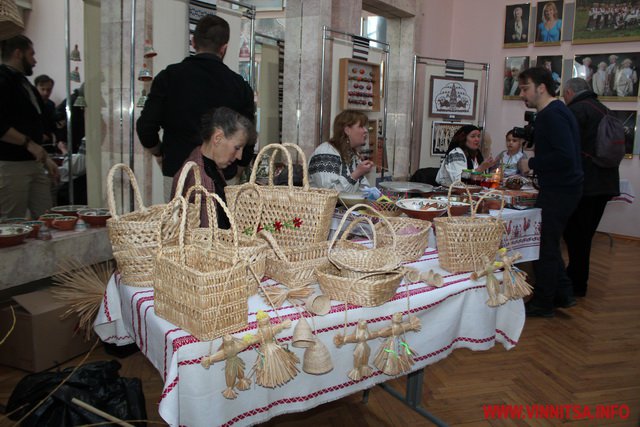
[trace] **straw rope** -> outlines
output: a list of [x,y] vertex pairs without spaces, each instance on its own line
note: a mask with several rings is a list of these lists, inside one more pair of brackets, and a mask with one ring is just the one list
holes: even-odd
[[12,315],[12,323],[9,329],[5,335],[0,342],[0,345],[4,344],[5,340],[6,341],[13,331],[17,322],[14,309],[13,306],[8,307],[10,308]]

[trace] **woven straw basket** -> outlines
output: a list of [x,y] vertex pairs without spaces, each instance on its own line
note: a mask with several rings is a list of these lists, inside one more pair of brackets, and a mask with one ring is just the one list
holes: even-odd
[[316,270],[317,278],[322,292],[333,300],[337,300],[360,306],[369,307],[379,306],[390,300],[394,295],[403,278],[403,273],[397,270],[386,272],[363,275],[357,278],[349,277],[344,277],[341,272],[332,264],[320,266]]
[[386,227],[391,238],[391,246],[381,247],[377,242],[377,235],[375,227],[371,227],[373,236],[373,248],[364,250],[362,245],[357,245],[361,248],[355,248],[351,245],[344,245],[349,229],[364,219],[371,224],[371,221],[365,217],[360,217],[352,222],[346,232],[342,233],[339,245],[334,245],[339,234],[351,213],[357,209],[363,209],[375,212],[369,205],[357,204],[347,210],[343,216],[336,231],[332,237],[329,246],[329,260],[341,270],[343,271],[343,275],[351,275],[351,277],[358,277],[363,273],[384,272],[393,270],[400,265],[401,260],[396,252],[396,238],[395,233],[388,219],[383,216],[380,217],[382,224]]
[[[217,222],[215,211],[210,202],[211,197],[222,206],[230,220],[234,244],[223,253],[214,245],[207,249],[197,245],[185,245],[187,201],[179,195],[172,203],[180,205],[182,210],[177,246],[166,247],[162,241],[157,256],[155,272],[154,306],[156,314],[160,317],[187,331],[202,341],[212,340],[228,333],[233,333],[247,325],[248,300],[248,286],[247,263],[239,260],[238,253],[238,237],[233,218],[223,201],[215,194],[209,194],[205,189],[201,188],[207,199],[209,218],[209,227],[214,227]],[[170,205],[165,212],[165,218],[172,214]]]
[[17,5],[14,0],[0,0],[0,40],[5,40],[21,34],[24,30],[24,23]]
[[[498,191],[489,191],[479,199],[471,209],[471,216],[467,217],[462,216],[452,217],[449,203],[448,208],[448,216],[433,219],[436,231],[440,267],[454,273],[478,270],[483,267],[482,257],[486,256],[490,259],[494,259],[497,251],[500,247],[504,227],[501,216],[505,198],[501,197],[502,202],[499,217],[476,217],[477,208],[486,196],[493,194],[502,194]],[[465,190],[469,193],[465,185],[458,180],[449,187],[449,197],[454,186],[464,186]]]
[[[247,234],[243,233],[238,233],[238,255],[241,261],[246,261],[248,264],[249,290],[250,294],[254,294],[258,292],[259,288],[259,281],[254,278],[254,273],[259,280],[265,275],[266,269],[266,261],[267,255],[271,250],[268,243],[263,240],[256,237],[254,227],[252,232]],[[187,230],[186,243],[208,248],[213,244],[218,246],[217,249],[224,253],[226,249],[233,245],[233,234],[232,230],[218,230],[216,238],[211,228],[194,228]],[[254,185],[247,185],[242,188],[240,192],[253,192],[253,196],[260,200],[260,190],[258,186]],[[262,211],[260,201],[258,207],[258,212]],[[230,207],[233,216],[234,207]],[[188,201],[189,195],[186,196]]]
[[400,198],[396,196],[392,197],[387,196],[392,200],[390,201],[368,201],[367,203],[375,210],[380,214],[389,217],[396,217],[401,215],[402,211],[398,207],[395,202]]
[[[135,287],[148,287],[153,286],[153,272],[154,264],[161,233],[167,238],[176,237],[177,221],[177,215],[174,214],[175,224],[168,222],[165,228],[161,230],[161,216],[167,205],[144,206],[135,176],[132,170],[124,164],[116,164],[110,169],[107,180],[108,191],[108,206],[112,217],[107,220],[107,224],[114,257],[126,284]],[[120,169],[128,175],[134,194],[138,209],[126,214],[118,215],[115,202],[114,179],[116,174]],[[200,183],[200,173],[195,163],[190,162],[189,167],[185,167],[179,179],[177,194],[181,194],[189,170],[193,169],[195,176],[196,182]],[[199,205],[189,209],[189,223],[198,221]]]
[[[289,224],[296,219],[297,225],[293,227],[283,227],[274,237],[282,248],[301,246],[318,242],[326,242],[338,195],[337,191],[328,189],[310,188],[309,184],[307,159],[301,149],[295,144],[284,143],[267,145],[257,154],[256,165],[260,162],[262,156],[272,151],[269,170],[269,184],[261,187],[262,200],[264,204],[259,223],[264,227],[280,222]],[[257,200],[249,198],[242,199],[235,205],[235,201],[238,192],[242,186],[233,185],[225,187],[226,198],[230,206],[235,206],[234,213],[240,230],[244,230],[254,225],[256,214]],[[288,186],[274,186],[273,181],[273,174],[276,154],[278,150],[283,153],[287,163],[288,173]],[[293,187],[293,162],[287,148],[294,148],[298,153],[302,162],[303,176],[303,187]],[[253,167],[249,183],[254,184],[256,180],[257,167]]]
[[[401,217],[399,218],[387,218],[395,234],[396,240],[396,252],[403,262],[410,262],[415,261],[421,258],[428,244],[428,234],[432,224],[428,221],[418,219]],[[387,227],[385,227],[379,222],[374,226],[381,247],[391,246],[393,241]],[[401,233],[408,228],[417,229],[416,233],[406,234]]]

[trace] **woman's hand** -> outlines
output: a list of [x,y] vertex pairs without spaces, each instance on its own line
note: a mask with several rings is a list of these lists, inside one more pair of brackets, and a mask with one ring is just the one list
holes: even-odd
[[356,180],[360,178],[370,172],[370,171],[374,165],[373,161],[369,160],[366,160],[359,163],[354,171],[352,172],[351,177]]
[[492,167],[496,164],[496,160],[491,156],[490,157],[482,162],[477,169],[479,171],[484,171]]

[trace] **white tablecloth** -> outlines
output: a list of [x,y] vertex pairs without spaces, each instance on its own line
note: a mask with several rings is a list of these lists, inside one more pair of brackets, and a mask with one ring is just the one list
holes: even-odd
[[[346,374],[352,367],[354,345],[348,344],[338,349],[333,344],[334,334],[343,333],[345,304],[334,301],[329,315],[308,319],[318,337],[330,351],[335,368],[329,374],[314,376],[301,372],[290,382],[279,388],[269,389],[252,384],[251,389],[240,392],[236,400],[227,400],[220,394],[225,387],[223,362],[214,364],[208,371],[199,364],[200,358],[218,349],[221,339],[203,343],[185,331],[155,315],[153,289],[129,287],[120,282],[120,277],[116,273],[109,282],[101,308],[94,325],[96,331],[103,341],[122,345],[135,342],[160,373],[165,383],[159,404],[159,413],[171,426],[249,425],[265,421],[279,414],[303,411],[371,387],[390,378],[374,368],[373,374],[358,382],[351,381]],[[423,329],[419,332],[411,332],[406,335],[407,342],[417,353],[414,371],[443,359],[458,347],[484,351],[499,343],[508,350],[517,344],[525,319],[523,301],[511,301],[497,308],[490,308],[485,303],[487,296],[484,279],[471,281],[468,273],[451,275],[439,268],[435,251],[429,248],[421,260],[408,265],[427,271],[432,268],[445,276],[445,286],[437,289],[418,282],[409,284],[411,314],[419,317]],[[368,308],[349,306],[347,333],[351,333],[358,319],[367,319],[370,331],[389,325],[392,313],[408,309],[404,282],[392,300],[380,307]],[[256,328],[255,316],[258,309],[264,309],[275,319],[275,313],[257,295],[249,299],[248,327],[233,335],[240,337],[248,332],[254,333]],[[288,344],[299,316],[298,311],[287,302],[278,312],[282,318],[290,318],[294,325],[277,336],[281,344]],[[254,347],[240,353],[248,373],[257,357]],[[368,341],[371,348],[370,366],[382,340]],[[289,347],[302,361],[304,349]],[[274,285],[273,280],[263,280],[262,286]]]
[[[522,258],[517,262],[536,261],[539,257],[541,213],[541,209],[535,208],[523,210],[508,209],[504,208],[502,215],[507,233],[503,239],[502,244],[503,247],[509,248],[511,254],[514,252],[521,252]],[[345,211],[343,210],[336,210],[333,215],[331,227],[331,233],[335,232]],[[355,227],[352,231],[357,234],[367,237],[371,237],[371,232],[368,225],[363,224]],[[428,238],[428,246],[437,248],[437,239],[432,228],[429,233]],[[496,210],[492,210],[489,215],[496,216],[500,213]],[[343,228],[346,228],[350,222],[347,219],[346,224]],[[360,215],[357,212],[353,215]]]

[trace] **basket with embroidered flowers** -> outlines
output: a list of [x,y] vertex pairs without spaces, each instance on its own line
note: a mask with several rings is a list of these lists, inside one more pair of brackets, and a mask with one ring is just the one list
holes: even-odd
[[[436,232],[440,266],[446,270],[455,273],[478,270],[482,268],[482,257],[486,256],[490,259],[494,259],[496,252],[500,247],[504,226],[502,218],[502,211],[504,207],[504,198],[501,191],[492,190],[484,194],[480,198],[472,207],[470,216],[452,216],[449,203],[448,208],[448,216],[433,219]],[[476,212],[485,197],[498,193],[502,202],[498,217],[486,216],[478,216]],[[471,194],[462,182],[457,181],[450,186],[448,194],[450,198],[453,187],[464,187],[471,201]]]
[[[205,188],[197,185],[197,190],[206,195],[207,210],[211,235],[217,237],[217,219],[213,201],[221,205],[229,219],[233,238],[231,246],[225,247],[224,251],[210,239],[210,247],[185,243],[186,225],[185,214],[188,203],[183,197],[179,196],[171,203],[180,207],[182,213],[179,226],[177,244],[173,246],[163,246],[166,241],[162,239],[157,255],[155,267],[154,306],[156,314],[160,317],[187,331],[202,341],[209,341],[228,333],[236,332],[247,325],[248,302],[249,290],[247,270],[247,263],[239,258],[238,243],[238,234],[233,217],[224,203],[216,194],[208,193]],[[162,217],[166,219],[172,215],[172,206],[168,206]]]
[[[173,213],[171,221],[167,221],[160,234],[161,223],[161,217],[167,205],[163,204],[148,206],[144,206],[135,175],[132,170],[124,164],[116,164],[110,169],[107,179],[107,188],[108,206],[112,217],[107,220],[108,232],[115,260],[125,283],[130,286],[139,287],[148,287],[153,286],[153,268],[161,234],[165,237],[167,245],[173,243],[177,234],[178,212]],[[117,171],[123,171],[128,177],[133,191],[137,206],[136,210],[123,214],[118,214],[115,201],[114,182]],[[182,170],[177,186],[177,194],[181,194],[184,184],[189,172],[193,170],[196,182],[200,184],[200,173],[195,163],[189,162]],[[195,224],[198,220],[200,198],[198,198],[195,205],[189,205],[188,224]]]
[[[268,145],[261,149],[256,158],[256,165],[260,162],[263,156],[271,153],[269,169],[268,185],[262,186],[261,191],[263,206],[259,219],[262,226],[279,222],[285,222],[289,224],[295,224],[295,227],[285,227],[273,235],[281,248],[304,246],[313,243],[326,242],[338,195],[337,191],[329,189],[311,188],[309,184],[307,159],[298,145],[287,143]],[[243,230],[253,225],[256,217],[255,213],[258,201],[251,198],[239,199],[234,211],[239,229]],[[275,168],[275,159],[278,152],[282,154],[286,163],[288,175],[288,182],[286,186],[278,186],[274,185],[273,173]],[[293,163],[289,148],[293,149],[297,152],[302,164],[303,180],[303,187],[294,187],[293,182]],[[225,187],[227,201],[232,207],[242,185],[232,185]],[[254,167],[249,182],[253,185],[256,181],[258,167]]]

